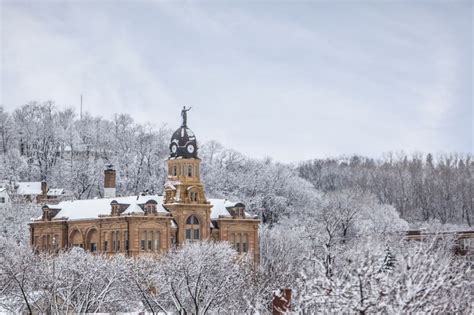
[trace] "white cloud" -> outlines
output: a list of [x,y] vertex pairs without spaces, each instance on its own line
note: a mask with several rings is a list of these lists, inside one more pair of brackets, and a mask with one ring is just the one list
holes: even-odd
[[10,108],[19,106],[31,100],[54,100],[57,104],[78,107],[81,93],[84,94],[85,108],[92,113],[102,115],[115,112],[128,112],[141,121],[150,117],[147,112],[148,106],[176,105],[176,101],[167,91],[162,81],[143,64],[138,53],[118,36],[90,46],[88,41],[68,36],[60,32],[54,32],[28,12],[13,8],[4,9],[3,22],[7,29],[3,34],[2,42],[4,57],[2,72],[3,81],[2,86],[9,92],[1,95],[1,103]]
[[453,130],[445,128],[448,113],[467,107],[471,92],[460,89],[459,73],[465,60],[459,52],[469,49],[472,39],[456,21],[466,18],[459,9],[448,7],[403,4],[357,5],[349,6],[303,3],[294,6],[263,4],[222,5],[216,4],[139,3],[123,2],[119,4],[91,2],[80,3],[25,6],[2,3],[2,49],[3,57],[0,102],[10,109],[32,100],[52,99],[60,106],[79,106],[79,94],[84,93],[85,108],[94,114],[110,117],[114,112],[129,112],[136,120],[173,125],[179,120],[179,106],[194,106],[190,120],[200,140],[216,139],[247,154],[258,157],[269,155],[277,159],[291,161],[318,156],[358,153],[374,155],[403,149],[407,151],[469,150],[465,145],[446,140],[463,136],[467,126]]

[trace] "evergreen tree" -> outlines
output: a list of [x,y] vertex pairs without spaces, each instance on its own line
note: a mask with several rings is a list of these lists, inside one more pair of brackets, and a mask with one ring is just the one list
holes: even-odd
[[384,260],[382,264],[381,271],[386,272],[391,271],[393,270],[395,266],[396,260],[395,256],[393,255],[388,245],[387,245],[385,249],[385,255]]

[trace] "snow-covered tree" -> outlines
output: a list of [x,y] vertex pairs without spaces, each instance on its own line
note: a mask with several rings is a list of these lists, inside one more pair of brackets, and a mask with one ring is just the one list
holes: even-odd
[[245,284],[245,273],[239,263],[238,253],[228,244],[223,242],[203,242],[201,243],[190,243],[167,254],[160,262],[160,272],[156,283],[157,289],[163,292],[168,301],[172,302],[172,310],[178,313],[184,313],[205,314],[215,312],[224,312],[233,310],[240,301],[240,293]]

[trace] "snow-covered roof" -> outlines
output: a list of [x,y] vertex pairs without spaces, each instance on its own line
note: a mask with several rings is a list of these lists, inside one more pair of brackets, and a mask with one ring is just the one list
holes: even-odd
[[149,195],[143,196],[139,196],[134,196],[96,199],[86,200],[63,201],[56,205],[47,205],[52,209],[61,209],[55,217],[56,218],[66,218],[69,220],[92,219],[98,218],[101,215],[109,215],[111,212],[111,208],[110,203],[115,200],[117,203],[122,204],[129,205],[124,213],[128,214],[135,213],[143,213],[143,211],[139,205],[145,204],[149,200],[153,200],[158,203],[157,208],[157,213],[169,213],[162,205],[163,197],[155,195]]
[[[140,214],[144,213],[142,207],[139,205],[144,205],[147,201],[152,200],[157,201],[157,213],[170,213],[163,206],[163,197],[156,195],[149,195],[143,196],[135,196],[108,198],[85,200],[63,201],[55,205],[48,205],[49,208],[54,209],[61,209],[54,218],[59,219],[77,220],[86,219],[95,219],[102,215],[109,215],[111,212],[111,208],[110,203],[115,200],[118,203],[124,205],[128,205],[122,215],[133,214]],[[211,211],[211,219],[217,219],[221,216],[231,216],[227,208],[237,206],[239,203],[229,201],[225,199],[209,199],[212,206]],[[247,212],[246,215],[250,216]]]
[[[231,215],[227,209],[228,208],[235,207],[240,203],[236,202],[233,202],[226,199],[208,199],[213,207],[211,209],[211,219],[218,219],[220,215],[221,216],[231,216]],[[248,215],[247,212],[246,215]]]
[[229,216],[230,216],[230,214],[226,208],[227,207],[231,206],[232,203],[228,201],[225,199],[208,199],[213,207],[211,209],[211,219],[215,219],[219,218],[220,215]]
[[131,203],[122,214],[143,214],[144,212],[142,208],[136,203]]
[[19,182],[17,183],[18,187],[16,193],[20,195],[38,195],[42,194],[41,186],[41,182]]
[[60,188],[56,188],[52,189],[49,189],[47,193],[48,196],[59,196],[63,194],[64,189]]

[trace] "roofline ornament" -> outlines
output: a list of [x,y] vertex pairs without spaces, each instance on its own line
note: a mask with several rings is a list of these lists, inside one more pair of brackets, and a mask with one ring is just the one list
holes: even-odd
[[182,127],[187,127],[187,112],[193,107],[191,107],[187,109],[186,110],[186,106],[183,106],[183,108],[181,112],[182,120]]

